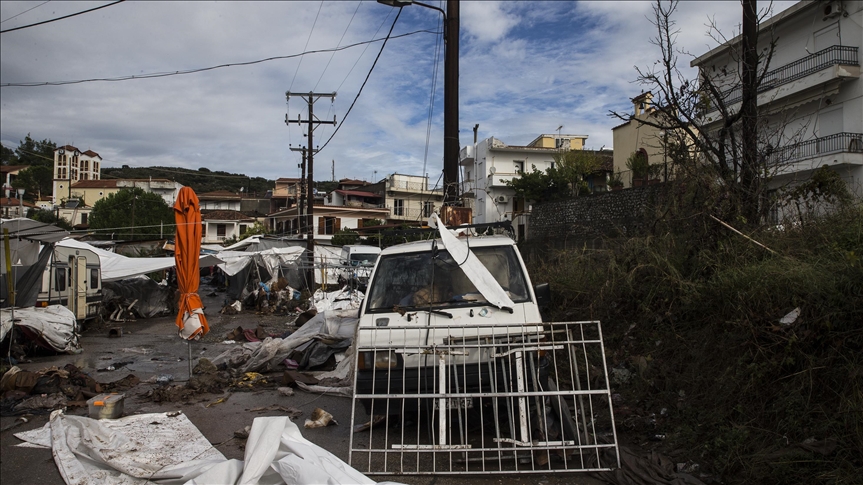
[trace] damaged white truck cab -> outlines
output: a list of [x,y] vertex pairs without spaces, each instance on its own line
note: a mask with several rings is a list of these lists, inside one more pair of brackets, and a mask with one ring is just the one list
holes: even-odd
[[[495,341],[518,339],[534,339],[543,326],[536,293],[543,297],[548,285],[532,287],[522,258],[513,240],[505,236],[480,236],[457,238],[444,230],[441,239],[420,241],[393,246],[383,250],[371,276],[366,297],[360,309],[357,342],[356,394],[375,396],[361,401],[369,415],[413,413],[433,405],[472,407],[474,402],[449,403],[428,397],[435,394],[439,397],[451,390],[483,392],[494,387],[508,371],[495,361]],[[459,348],[460,342],[472,342]]]

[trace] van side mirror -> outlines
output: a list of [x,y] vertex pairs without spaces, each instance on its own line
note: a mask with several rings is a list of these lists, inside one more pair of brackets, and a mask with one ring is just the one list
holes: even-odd
[[534,291],[537,301],[537,305],[542,313],[550,306],[551,302],[551,294],[550,287],[548,283],[539,283],[534,286]]

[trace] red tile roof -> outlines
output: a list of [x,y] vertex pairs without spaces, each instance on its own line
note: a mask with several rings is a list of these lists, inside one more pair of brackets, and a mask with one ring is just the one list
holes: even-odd
[[220,190],[199,194],[197,195],[199,199],[239,199],[242,197],[240,195],[226,190]]
[[239,211],[225,210],[201,210],[201,216],[202,220],[217,221],[254,221],[254,218],[246,216]]
[[58,149],[63,149],[67,151],[80,151],[79,149],[71,145],[64,145],[66,146],[61,146],[56,148],[55,151],[60,150]]
[[[19,199],[15,198],[8,198],[2,197],[0,200],[0,206],[19,207]],[[24,201],[20,203],[25,207],[35,208],[36,207],[32,202]]]
[[346,190],[338,189],[334,192],[344,195],[349,196],[347,195],[354,196],[372,198],[382,198],[381,195],[369,192],[352,190]]
[[97,157],[101,158],[101,156],[97,153],[93,151],[88,149],[87,151],[83,152],[83,154],[92,157]]
[[117,188],[117,180],[81,180],[73,183],[71,187],[80,189],[87,188]]
[[0,173],[8,173],[29,168],[29,165],[4,165],[0,166]]

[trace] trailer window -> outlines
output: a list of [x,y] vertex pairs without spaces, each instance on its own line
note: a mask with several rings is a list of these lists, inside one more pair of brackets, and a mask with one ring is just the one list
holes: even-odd
[[62,267],[55,267],[55,290],[59,292],[65,291],[67,285],[68,275],[68,268],[64,266]]
[[91,268],[90,271],[90,288],[93,289],[98,289],[99,287],[99,272],[98,268]]

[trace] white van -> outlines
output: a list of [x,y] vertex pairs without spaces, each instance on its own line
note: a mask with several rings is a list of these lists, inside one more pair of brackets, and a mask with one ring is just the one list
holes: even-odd
[[36,306],[63,305],[73,312],[79,321],[87,320],[98,316],[101,308],[102,298],[101,266],[99,256],[93,251],[81,248],[63,247],[58,245],[54,247],[52,256],[43,274],[40,293],[37,298]]
[[344,285],[349,283],[353,286],[358,287],[362,290],[365,290],[369,277],[376,262],[381,253],[381,249],[375,246],[363,245],[344,245],[342,249],[340,260],[342,266],[342,270],[339,276],[339,284]]
[[[531,285],[524,263],[513,240],[505,236],[482,236],[467,239],[468,247],[507,296],[512,306],[491,303],[477,287],[478,277],[466,264],[467,257],[454,258],[439,239],[414,242],[393,246],[383,250],[371,276],[366,297],[360,309],[357,336],[356,394],[361,395],[381,395],[380,399],[365,399],[361,401],[369,414],[388,414],[415,413],[432,401],[421,396],[438,394],[443,366],[450,370],[447,387],[458,386],[460,391],[483,391],[508,371],[495,361],[493,342],[536,335],[543,327],[535,289]],[[464,346],[462,351],[452,351],[461,342],[487,340],[490,344]],[[534,359],[538,366],[548,366],[544,361]],[[473,403],[467,402],[456,405],[469,408]]]

